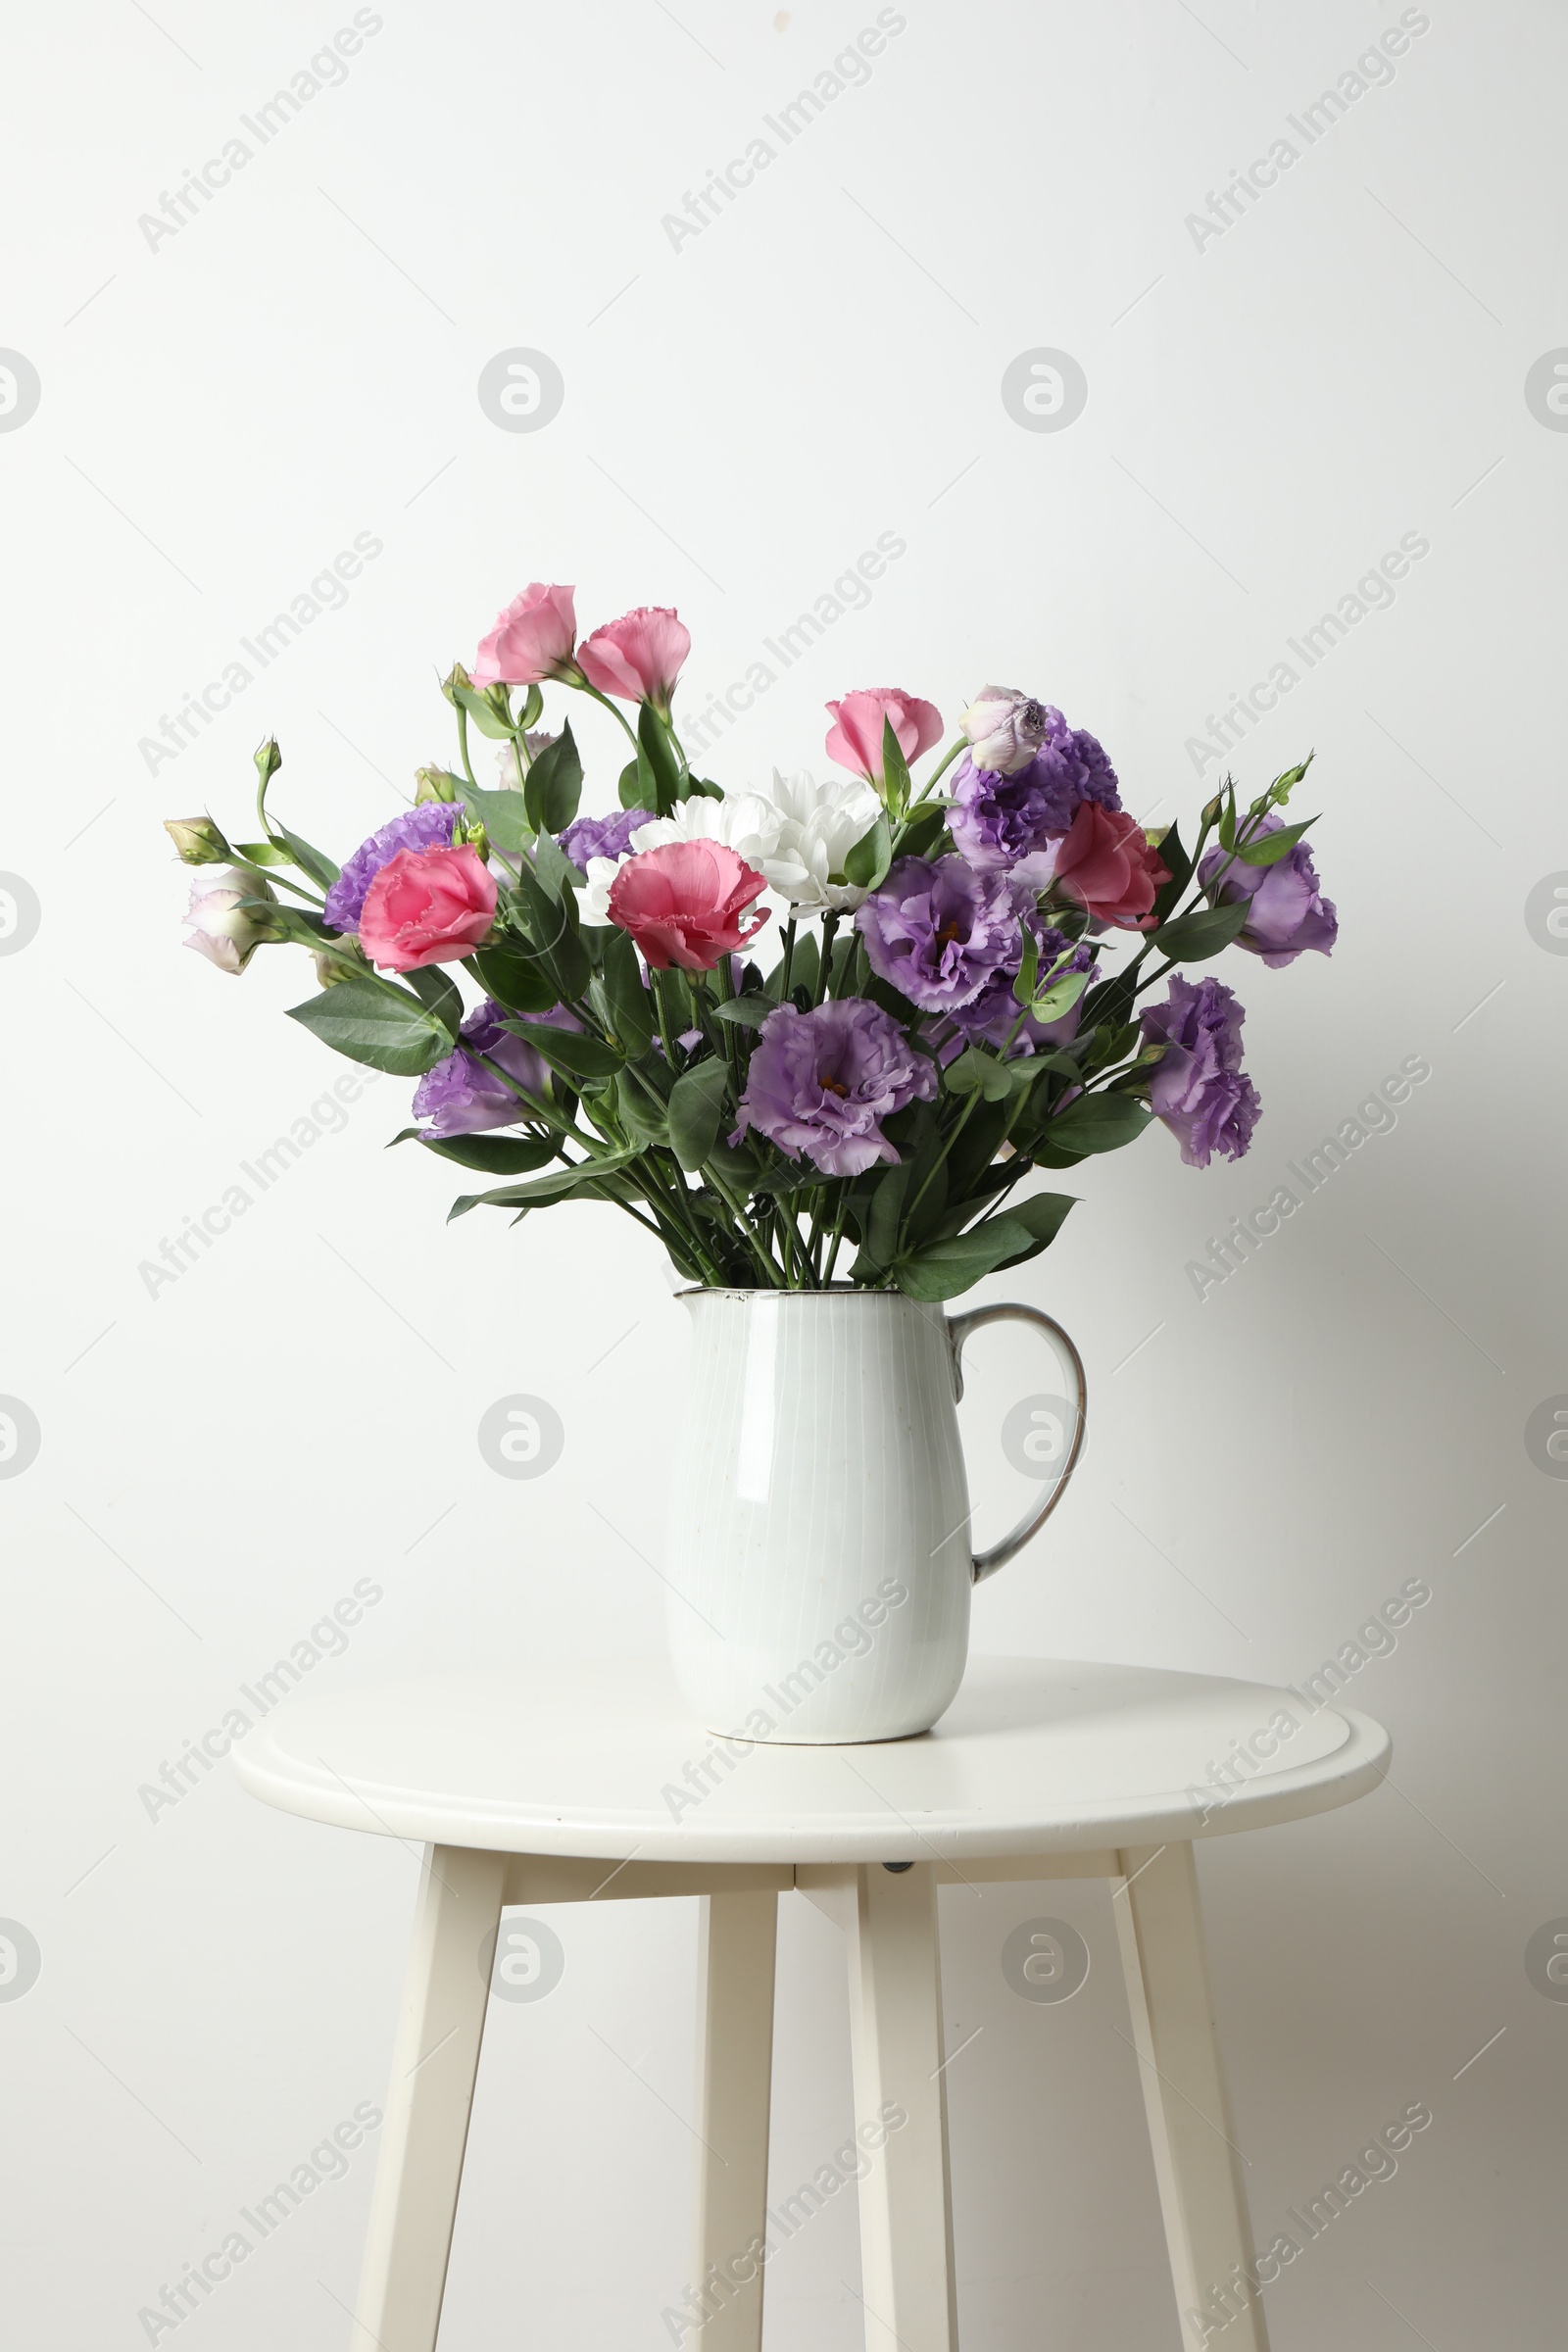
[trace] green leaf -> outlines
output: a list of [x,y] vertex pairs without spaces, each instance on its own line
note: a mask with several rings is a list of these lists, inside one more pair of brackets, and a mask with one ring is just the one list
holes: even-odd
[[523,795],[530,823],[538,834],[558,834],[575,818],[581,794],[582,768],[569,722],[564,722],[560,736],[533,760],[524,779]]
[[533,867],[536,876],[549,895],[563,905],[568,895],[582,887],[582,875],[565,856],[551,833],[541,831],[536,838],[533,854]]
[[635,950],[628,935],[614,926],[606,929],[601,950],[601,976],[609,1025],[629,1058],[639,1058],[649,1051],[653,1033],[654,1011],[650,990],[644,985]]
[[392,1140],[393,1145],[412,1139],[419,1140],[429,1152],[458,1164],[491,1175],[519,1175],[542,1166],[556,1155],[557,1144],[550,1138],[516,1138],[488,1134],[442,1137],[428,1136],[417,1128],[408,1128]]
[[494,741],[510,741],[517,729],[501,718],[479,692],[453,679],[447,689],[451,698],[470,717],[483,735]]
[[1267,867],[1281,860],[1303,836],[1311,824],[1319,820],[1315,817],[1256,837],[1243,843],[1236,852],[1238,860],[1250,866]]
[[998,1270],[1026,1261],[1042,1252],[1054,1239],[1077,1198],[1049,1192],[1036,1195],[1024,1200],[1010,1203],[1004,1213],[1008,1220],[1025,1225],[1033,1238],[1028,1247],[1015,1255],[1002,1260]]
[[344,981],[287,1012],[344,1056],[394,1075],[419,1076],[452,1052],[452,1040],[446,1028],[413,996],[368,979]]
[[1083,994],[1089,985],[1090,975],[1088,971],[1068,971],[1058,980],[1054,982],[1032,1004],[1031,1010],[1034,1018],[1044,1023],[1049,1023],[1062,1018]]
[[454,1042],[465,1013],[465,1006],[461,993],[448,974],[439,967],[432,965],[410,970],[403,976],[426,1007],[444,1026]]
[[483,823],[491,845],[504,855],[515,858],[530,848],[533,836],[523,794],[508,789],[490,791],[465,786],[462,795],[464,806],[475,819]]
[[1008,1212],[993,1218],[968,1233],[933,1242],[893,1267],[894,1281],[906,1296],[924,1301],[941,1301],[960,1294],[1002,1264],[1029,1254],[1035,1237],[1022,1219]]
[[633,760],[622,768],[618,783],[619,802],[623,808],[645,808],[652,814],[657,813],[657,791],[652,773],[642,760]]
[[670,1095],[668,1120],[671,1147],[680,1165],[688,1171],[698,1170],[713,1152],[726,1102],[727,1073],[724,1062],[715,1055],[685,1071],[675,1082]]
[[1033,930],[1028,924],[1023,924],[1023,951],[1018,972],[1014,978],[1011,991],[1014,1001],[1021,1006],[1031,1004],[1034,996],[1039,967],[1039,942]]
[[749,993],[742,996],[716,1003],[711,1009],[719,1019],[740,1027],[756,1029],[778,1007],[775,1000],[764,995]]
[[886,876],[892,861],[892,839],[886,814],[880,812],[869,831],[853,845],[845,856],[843,871],[847,882],[858,887],[876,888]]
[[639,1143],[667,1149],[669,1144],[668,1126],[664,1107],[648,1094],[630,1069],[621,1071],[615,1086],[616,1108],[621,1122]]
[[944,803],[936,802],[917,807],[901,826],[894,844],[895,858],[926,855],[942,832],[946,821],[947,808]]
[[568,1078],[592,1081],[612,1077],[621,1069],[624,1057],[618,1049],[585,1032],[568,1031],[546,1023],[510,1022],[506,1025],[539,1052],[552,1068],[562,1070]]
[[296,865],[323,890],[328,890],[339,877],[339,868],[330,858],[289,828],[273,820],[273,832],[286,845]]
[[960,1095],[980,1093],[988,1102],[1001,1102],[1012,1092],[1014,1084],[1013,1065],[1004,1062],[971,1045],[945,1069],[944,1080],[950,1092]]
[[559,1001],[569,1002],[580,997],[587,985],[592,967],[578,936],[575,894],[569,890],[558,901],[544,889],[531,866],[525,863],[512,882],[513,901],[532,949],[550,968]]
[[1166,828],[1155,846],[1171,877],[1157,893],[1154,908],[1157,921],[1162,922],[1170,915],[1185,891],[1192,876],[1194,861],[1181,840],[1179,826],[1174,822]]
[[656,807],[659,814],[668,816],[681,793],[681,769],[667,727],[648,702],[639,707],[637,729],[641,766],[644,761],[654,786]]
[[294,860],[287,848],[270,840],[261,842],[234,844],[235,854],[257,865],[274,867],[292,864]]
[[890,718],[885,713],[882,747],[883,780],[882,796],[888,808],[897,814],[902,814],[908,807],[910,792],[909,771]]
[[449,1222],[479,1204],[525,1209],[550,1203],[591,1187],[640,1155],[640,1148],[620,1151],[552,1172],[523,1183],[500,1188],[480,1195],[459,1197],[448,1213]]
[[1215,906],[1195,908],[1151,933],[1151,944],[1174,961],[1196,961],[1210,958],[1229,945],[1243,928],[1250,908],[1250,899],[1245,898]]
[[505,1009],[520,1013],[554,1010],[559,995],[553,981],[538,959],[506,943],[475,951],[471,959],[475,972],[491,998]]
[[1078,1097],[1052,1120],[1047,1134],[1054,1145],[1077,1153],[1097,1153],[1115,1150],[1135,1140],[1151,1123],[1147,1106],[1127,1095],[1093,1094]]

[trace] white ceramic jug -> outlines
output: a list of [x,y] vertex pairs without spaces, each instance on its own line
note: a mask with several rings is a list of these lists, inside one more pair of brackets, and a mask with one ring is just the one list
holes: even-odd
[[[929,1729],[955,1698],[966,1664],[971,1585],[1011,1559],[1044,1524],[1075,1467],[1084,1437],[1084,1373],[1076,1347],[1052,1317],[1022,1304],[996,1304],[955,1316],[898,1294],[846,1288],[811,1293],[696,1289],[679,1294],[692,1316],[692,1365],[675,1471],[669,1552],[668,1635],[679,1690],[696,1718],[711,1732],[765,1742],[841,1743],[894,1739]],[[1075,1421],[1059,1476],[1042,1501],[1000,1543],[976,1557],[969,1543],[970,1504],[955,1407],[961,1393],[960,1349],[971,1331],[1005,1319],[1035,1324],[1058,1341],[1076,1386]]]

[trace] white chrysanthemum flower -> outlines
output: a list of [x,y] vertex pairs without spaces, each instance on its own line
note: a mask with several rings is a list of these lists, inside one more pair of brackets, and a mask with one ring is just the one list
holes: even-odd
[[787,903],[793,914],[808,916],[829,908],[837,913],[857,908],[867,895],[867,888],[844,880],[844,863],[852,848],[872,828],[882,808],[875,790],[862,778],[849,777],[818,784],[808,771],[786,778],[775,770],[767,798],[779,821],[776,841],[770,855],[758,861],[771,888]]

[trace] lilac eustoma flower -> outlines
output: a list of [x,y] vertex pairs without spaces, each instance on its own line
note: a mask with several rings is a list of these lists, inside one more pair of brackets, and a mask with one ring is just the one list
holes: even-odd
[[972,864],[983,869],[1010,866],[1041,852],[1069,830],[1078,808],[1087,799],[1115,813],[1121,807],[1116,773],[1097,737],[1069,726],[1058,709],[1044,708],[1045,736],[1028,763],[1004,775],[977,766],[967,754],[955,771],[954,800],[948,824],[958,849]]
[[[1012,994],[1012,982],[1021,960],[1021,943],[1008,963],[986,982],[977,996],[952,1016],[963,1038],[981,1040],[1001,1050],[1018,1022],[1020,1008]],[[1057,981],[1077,972],[1097,974],[1096,952],[1090,942],[1075,943],[1050,925],[1031,920],[1039,951],[1039,993],[1044,993],[1049,973]],[[1058,1020],[1043,1024],[1031,1014],[1023,1019],[1009,1053],[1014,1056],[1069,1042],[1077,1034],[1082,1006],[1082,996]],[[1063,956],[1069,958],[1057,971],[1054,967]]]
[[655,811],[638,808],[617,810],[604,817],[578,817],[562,831],[558,838],[563,853],[578,870],[586,873],[590,859],[597,858],[618,859],[629,852],[631,835],[641,827],[655,821]]
[[[422,1140],[435,1140],[511,1125],[533,1114],[481,1055],[511,1075],[527,1092],[538,1097],[548,1091],[550,1072],[541,1054],[502,1024],[504,1011],[488,997],[462,1022],[457,1049],[422,1076],[412,1102],[414,1117],[431,1122],[422,1132]],[[527,1017],[555,1026],[576,1028],[581,1025],[560,1006],[548,1014]]]
[[455,826],[466,815],[462,804],[433,802],[420,804],[396,816],[366,840],[343,865],[338,880],[328,889],[323,907],[323,918],[336,932],[357,933],[367,894],[376,874],[403,849],[418,851],[451,846]]
[[1209,976],[1195,984],[1173,975],[1166,1004],[1146,1010],[1141,1021],[1146,1040],[1168,1046],[1152,1076],[1151,1107],[1178,1139],[1184,1163],[1206,1168],[1214,1152],[1234,1160],[1245,1154],[1261,1108],[1257,1091],[1241,1067],[1241,1031],[1246,1013],[1231,989]]
[[763,1022],[752,1056],[733,1143],[753,1126],[792,1156],[803,1154],[820,1171],[834,1177],[858,1175],[879,1161],[897,1163],[900,1152],[882,1131],[881,1122],[915,1099],[928,1100],[935,1093],[938,1077],[931,1061],[912,1048],[904,1030],[887,1012],[862,998],[830,1000],[804,1013],[789,1004],[779,1005]]
[[897,861],[879,888],[862,905],[856,917],[873,971],[924,1011],[953,1012],[975,998],[996,971],[1017,967],[1021,947],[1020,921],[1035,906],[1030,889],[1001,871],[979,872],[961,858],[948,857],[932,862],[912,856]]
[[[1249,896],[1251,906],[1236,944],[1259,956],[1265,964],[1280,969],[1307,949],[1330,955],[1338,937],[1336,906],[1322,896],[1308,843],[1301,839],[1271,866],[1260,867],[1230,859],[1230,854],[1216,846],[1200,860],[1199,878],[1204,887],[1224,868],[1215,896],[1222,905]],[[1281,830],[1283,819],[1270,815],[1262,819],[1253,838]]]

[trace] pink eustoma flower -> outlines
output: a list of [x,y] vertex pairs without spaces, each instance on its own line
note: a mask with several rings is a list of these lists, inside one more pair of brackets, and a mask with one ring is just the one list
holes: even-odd
[[1154,924],[1153,906],[1158,890],[1172,877],[1136,818],[1087,800],[1080,804],[1070,828],[1054,851],[1054,879],[1070,897],[1078,901],[1096,920],[1121,928],[1148,930]]
[[669,844],[629,858],[617,872],[609,894],[610,919],[627,932],[651,968],[698,971],[714,969],[724,956],[740,950],[768,919],[765,910],[748,927],[743,916],[767,886],[764,878],[725,845],[705,840]]
[[402,971],[460,959],[484,943],[494,923],[497,888],[476,849],[463,845],[422,851],[402,850],[377,871],[367,893],[359,923],[360,948],[380,968]]
[[473,685],[480,688],[493,684],[538,684],[570,667],[576,629],[573,587],[532,583],[498,617],[494,628],[481,642],[470,675]]
[[595,630],[578,649],[577,663],[590,684],[603,694],[630,702],[650,702],[662,715],[667,715],[673,689],[690,650],[690,635],[672,608],[639,608]]
[[883,783],[883,721],[889,721],[907,766],[940,740],[944,724],[935,705],[897,689],[858,690],[825,706],[836,721],[825,739],[829,758],[879,786]]

